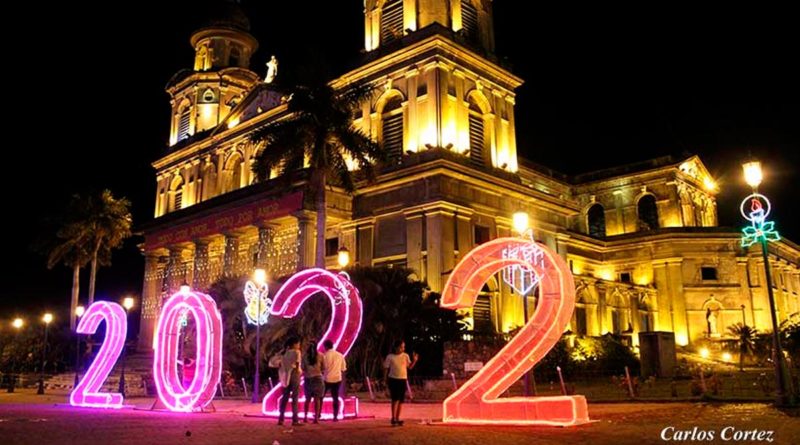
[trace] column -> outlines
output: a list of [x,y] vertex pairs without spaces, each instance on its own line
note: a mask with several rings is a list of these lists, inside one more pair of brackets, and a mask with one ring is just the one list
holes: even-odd
[[194,243],[194,252],[192,288],[197,289],[205,289],[208,283],[209,251],[209,243],[206,241],[196,240]]
[[223,276],[229,277],[233,275],[236,267],[236,260],[238,255],[239,243],[239,239],[238,235],[232,234],[225,234],[225,243],[223,261]]
[[313,212],[303,211],[294,215],[298,223],[299,233],[298,235],[300,239],[299,246],[299,254],[298,269],[301,269],[314,267],[315,263],[316,240],[315,237],[315,216]]
[[686,344],[689,340],[689,328],[687,319],[686,304],[683,288],[682,265],[682,259],[675,259],[667,263],[667,273],[668,287],[672,303],[673,313],[673,320],[676,344]]
[[654,277],[654,281],[656,288],[656,304],[657,314],[654,329],[658,331],[673,331],[672,314],[672,307],[669,294],[666,273],[666,264],[662,262],[652,264]]
[[423,239],[423,219],[425,215],[420,211],[405,213],[407,234],[406,238],[407,244],[406,249],[407,263],[407,267],[415,271],[420,280],[424,279],[426,271],[423,268],[424,264],[422,251],[423,249],[422,243]]
[[441,293],[446,277],[442,274],[451,272],[454,265],[454,236],[453,213],[447,210],[441,209],[436,209],[426,213],[427,243],[427,282],[432,291]]
[[268,256],[274,245],[274,239],[276,230],[274,226],[267,225],[258,227],[258,241],[254,268],[258,268],[269,269],[270,265],[268,262]]

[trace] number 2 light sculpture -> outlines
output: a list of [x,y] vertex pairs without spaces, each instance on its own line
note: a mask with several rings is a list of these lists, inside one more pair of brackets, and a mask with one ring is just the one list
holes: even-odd
[[[271,309],[271,315],[294,318],[303,304],[315,294],[321,293],[328,297],[331,304],[331,318],[327,330],[318,343],[322,352],[321,345],[327,340],[331,340],[336,350],[346,356],[359,334],[362,318],[362,303],[357,291],[345,274],[337,274],[323,269],[311,268],[297,273],[284,283],[275,296]],[[279,383],[264,398],[262,404],[262,414],[276,418],[279,414],[278,406],[284,387]],[[345,400],[341,400],[339,418],[358,416],[358,399],[350,398]],[[332,418],[332,398],[325,397],[322,418]],[[301,383],[301,401],[304,400]]]
[[575,291],[573,278],[566,263],[555,253],[544,245],[527,238],[498,238],[475,248],[462,259],[450,275],[441,298],[441,306],[450,309],[471,308],[484,284],[492,276],[510,267],[515,275],[531,271],[536,277],[525,281],[539,284],[540,296],[534,315],[508,344],[468,381],[443,402],[443,422],[448,423],[473,424],[500,424],[569,426],[589,422],[587,402],[583,396],[531,397],[498,397],[547,354],[558,341],[570,319],[575,305]]

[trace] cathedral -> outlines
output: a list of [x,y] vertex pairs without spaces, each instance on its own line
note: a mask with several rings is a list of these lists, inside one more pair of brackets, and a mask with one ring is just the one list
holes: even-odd
[[[664,158],[571,176],[563,175],[517,156],[515,90],[524,82],[501,64],[494,54],[492,0],[366,0],[364,4],[364,56],[360,66],[330,81],[335,89],[363,83],[375,86],[374,95],[354,113],[353,124],[381,143],[389,159],[374,182],[360,184],[352,196],[335,187],[328,189],[325,252],[330,267],[336,267],[336,252],[347,247],[356,265],[408,267],[435,292],[440,292],[455,264],[475,246],[494,238],[512,235],[512,214],[522,211],[529,215],[534,237],[560,254],[567,261],[575,279],[577,302],[569,330],[578,336],[598,336],[609,332],[629,336],[635,345],[639,331],[673,331],[677,345],[731,338],[726,327],[743,322],[765,332],[771,329],[765,270],[760,247],[741,248],[739,231],[717,227],[716,184],[699,157]],[[143,227],[145,263],[140,348],[149,350],[162,299],[185,283],[202,290],[221,277],[248,275],[259,266],[276,278],[315,264],[315,203],[302,180],[289,184],[278,177],[256,183],[251,167],[260,148],[247,138],[254,130],[287,114],[287,96],[272,81],[280,76],[277,60],[271,59],[266,77],[250,70],[250,59],[258,47],[246,16],[231,1],[227,13],[190,35],[195,57],[167,83],[172,108],[168,152],[152,164],[156,171],[155,218]],[[501,280],[491,279],[466,317],[474,331],[507,332],[523,324],[524,305],[533,313],[535,296],[519,296]],[[770,266],[779,322],[800,315],[800,247],[788,240],[770,243]]]

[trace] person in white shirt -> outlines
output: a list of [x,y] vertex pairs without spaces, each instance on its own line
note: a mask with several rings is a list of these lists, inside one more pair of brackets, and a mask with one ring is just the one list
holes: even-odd
[[286,408],[290,395],[292,399],[292,422],[293,426],[299,425],[298,414],[298,401],[299,387],[301,372],[301,363],[300,340],[291,336],[286,343],[286,351],[283,356],[279,373],[280,382],[284,387],[279,407],[279,418],[278,425],[283,425]]
[[347,370],[344,356],[334,349],[333,341],[329,340],[325,340],[323,344],[325,351],[322,360],[322,364],[325,390],[323,396],[330,390],[333,401],[333,421],[337,423],[339,412],[339,392],[342,380],[342,373]]
[[392,417],[391,422],[392,426],[402,426],[403,422],[400,417],[403,402],[405,398],[407,386],[408,370],[413,369],[419,359],[419,355],[414,353],[413,362],[405,351],[405,343],[401,340],[397,340],[393,346],[393,353],[388,354],[383,364],[384,370],[384,380],[390,392],[391,400]]

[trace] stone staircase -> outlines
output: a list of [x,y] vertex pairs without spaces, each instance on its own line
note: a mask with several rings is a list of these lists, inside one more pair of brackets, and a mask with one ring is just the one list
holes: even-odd
[[[130,354],[126,359],[125,377],[126,385],[126,397],[143,397],[152,395],[152,371],[152,355],[148,354]],[[55,375],[45,380],[45,389],[64,391],[70,392],[73,388],[75,379],[74,371]],[[121,365],[118,362],[102,386],[102,392],[118,392],[121,369]],[[148,385],[151,386],[150,391],[148,391]],[[79,376],[83,377],[83,371]]]

